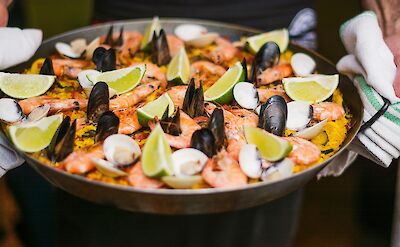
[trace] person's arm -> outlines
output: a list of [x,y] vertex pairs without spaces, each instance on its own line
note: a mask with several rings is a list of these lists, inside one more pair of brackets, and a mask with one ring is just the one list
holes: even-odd
[[371,10],[375,12],[377,16],[385,38],[387,44],[393,53],[396,65],[398,68],[393,86],[397,97],[400,97],[400,0],[362,0],[363,6],[367,9]]
[[8,21],[8,11],[7,7],[11,4],[12,0],[0,0],[0,27],[6,26]]

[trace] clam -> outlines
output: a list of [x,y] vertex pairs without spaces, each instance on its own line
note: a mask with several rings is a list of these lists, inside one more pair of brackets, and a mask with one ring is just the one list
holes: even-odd
[[112,48],[106,49],[103,47],[99,47],[95,49],[93,53],[92,60],[96,65],[96,70],[103,72],[114,70],[116,69],[116,57],[115,50]]
[[87,60],[91,60],[93,56],[93,54],[96,48],[97,48],[101,45],[100,42],[100,37],[98,37],[96,38],[90,42],[86,48],[85,55],[86,53],[86,58]]
[[201,151],[205,154],[210,158],[216,154],[217,152],[216,144],[215,142],[215,138],[211,130],[207,128],[203,128],[198,130],[197,130],[192,134],[191,143],[191,147]]
[[313,58],[306,54],[302,53],[297,53],[292,56],[291,61],[291,65],[295,74],[295,75],[304,77],[307,76],[311,75],[315,69],[316,65],[316,63]]
[[46,75],[55,75],[53,67],[52,60],[50,58],[46,58],[43,63],[40,70],[39,74]]
[[0,101],[0,120],[7,123],[14,123],[20,121],[25,117],[23,113],[22,109],[16,100],[9,98],[1,98]]
[[69,154],[73,152],[74,143],[76,128],[76,119],[70,126],[70,117],[68,116],[63,119],[63,120],[57,129],[46,151],[48,158],[53,162],[59,162],[65,159]]
[[119,133],[118,132],[119,124],[119,119],[114,113],[110,111],[106,111],[100,116],[97,124],[95,138],[95,142],[101,142],[105,140],[108,136]]
[[223,110],[219,108],[216,108],[212,113],[209,119],[208,124],[208,129],[210,129],[213,134],[215,141],[215,146],[218,152],[224,146],[225,140],[225,130],[224,117]]
[[27,117],[27,120],[30,122],[37,121],[47,116],[48,113],[50,109],[50,105],[46,104],[37,107],[32,110]]
[[74,59],[81,58],[86,49],[87,45],[85,39],[77,39],[75,40],[74,40],[69,44],[61,42],[57,42],[55,45],[57,52],[61,55],[65,57],[72,58]]
[[108,137],[104,140],[103,147],[104,154],[108,161],[115,165],[120,166],[128,165],[132,164],[137,161],[141,154],[141,150],[138,144],[130,137],[126,135],[120,134],[113,134]]
[[313,109],[311,105],[309,103],[300,101],[293,101],[288,103],[287,102],[288,115],[286,127],[289,129],[294,130],[300,130],[306,128],[306,127],[311,120],[313,115]]
[[219,35],[216,33],[208,33],[208,31],[206,27],[200,25],[194,24],[182,24],[178,26],[177,26],[174,31],[176,36],[182,40],[188,45],[199,48],[202,48],[214,42],[215,40]]
[[171,57],[167,40],[165,32],[162,28],[159,33],[159,35],[158,36],[154,30],[154,33],[152,39],[152,61],[159,66],[166,65],[170,62],[171,58]]
[[105,175],[111,177],[116,177],[127,176],[128,174],[122,170],[117,168],[114,164],[108,161],[94,157],[91,158],[92,161],[95,165],[98,170]]
[[280,50],[278,45],[274,42],[270,41],[270,42],[265,43],[259,50],[255,56],[255,57],[252,64],[251,71],[251,82],[256,82],[256,79],[258,75],[268,68],[270,68],[278,64],[280,57]]
[[309,140],[315,137],[320,134],[328,121],[327,119],[324,120],[310,127],[304,129],[294,134],[294,136],[303,138]]
[[192,148],[186,148],[175,151],[172,155],[172,158],[175,176],[180,177],[187,176],[191,176],[200,173],[204,167],[208,159],[207,155],[200,151],[196,149]]
[[109,110],[109,92],[108,85],[104,82],[97,82],[91,91],[88,102],[87,111],[87,118],[92,121],[97,122],[98,118],[105,112]]
[[274,95],[268,99],[266,103],[262,105],[260,109],[258,127],[262,128],[271,133],[279,136],[283,136],[285,131],[287,119],[288,111],[286,102],[283,97],[278,95]]
[[241,149],[239,156],[239,163],[242,171],[250,178],[258,179],[261,175],[263,170],[262,167],[262,160],[259,151],[256,146],[257,145],[251,144],[245,144]]
[[202,176],[198,175],[193,175],[195,176],[186,176],[182,177],[170,176],[165,176],[161,179],[165,184],[174,189],[190,189],[197,184],[199,184],[203,181]]
[[289,177],[293,174],[293,169],[294,165],[293,161],[289,158],[286,158],[281,161],[275,163],[270,166],[264,170],[263,171],[261,175],[261,179],[264,181],[269,182],[276,181],[284,178]]
[[195,88],[195,83],[194,79],[192,79],[189,84],[185,94],[182,110],[192,118],[196,117],[201,116],[204,114],[204,93],[201,81],[199,88]]
[[259,96],[256,88],[252,83],[246,82],[238,82],[240,83],[236,84],[233,90],[233,95],[236,102],[242,107],[246,109],[254,110],[258,105],[259,103]]

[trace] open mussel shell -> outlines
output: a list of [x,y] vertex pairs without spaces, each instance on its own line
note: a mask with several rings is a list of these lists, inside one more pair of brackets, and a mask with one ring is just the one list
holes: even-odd
[[9,123],[14,123],[22,120],[25,116],[23,113],[22,109],[16,100],[9,98],[1,98],[0,101],[0,119],[2,122]]
[[180,120],[180,111],[179,106],[176,111],[172,116],[168,117],[169,113],[169,107],[168,105],[161,119],[160,124],[164,132],[165,133],[176,136],[178,136],[182,133],[181,129]]
[[52,60],[50,58],[46,58],[43,63],[40,70],[39,74],[46,75],[55,75],[53,67]]
[[252,144],[247,144],[242,147],[240,152],[239,155],[239,163],[242,171],[250,178],[258,179],[261,175],[263,170],[262,169],[262,161],[261,156],[258,149],[257,149],[256,145]]
[[256,80],[257,76],[263,72],[263,71],[276,65],[279,63],[280,55],[280,51],[279,47],[275,42],[271,41],[269,41],[262,46],[256,54],[252,64],[251,73],[251,78],[250,78],[252,82],[256,82]]
[[97,124],[95,138],[95,142],[101,142],[105,140],[108,137],[114,134],[118,134],[119,124],[119,119],[114,113],[110,111],[105,111],[100,117]]
[[93,89],[91,90],[88,102],[87,111],[87,119],[94,122],[97,122],[100,116],[105,112],[109,110],[109,90],[108,85],[104,82],[97,82],[93,87]]
[[301,130],[305,128],[311,120],[313,115],[313,109],[311,105],[309,103],[300,101],[292,101],[288,103],[287,102],[288,115],[286,127],[289,129],[294,130]]
[[103,147],[104,154],[108,161],[115,165],[120,166],[124,166],[132,164],[137,161],[141,154],[141,150],[138,144],[130,137],[126,135],[120,134],[113,134],[108,137],[104,140]]
[[108,161],[94,157],[91,158],[91,159],[93,163],[100,172],[107,176],[112,177],[116,177],[127,176],[128,174],[122,170],[116,168],[114,164]]
[[190,189],[194,186],[201,183],[203,180],[201,175],[195,175],[193,176],[186,176],[182,177],[172,176],[163,176],[161,180],[168,186],[174,189]]
[[108,45],[111,47],[119,47],[123,45],[123,38],[124,30],[123,26],[121,26],[118,38],[116,39],[113,38],[114,30],[113,32],[114,28],[112,24],[109,29],[105,39],[104,44]]
[[295,53],[291,58],[291,65],[295,74],[295,75],[304,77],[307,76],[311,75],[315,69],[316,65],[316,63],[314,59],[308,55],[304,53]]
[[247,82],[238,82],[240,83],[236,84],[233,90],[233,95],[236,102],[242,107],[246,109],[252,110],[256,109],[259,104],[259,97],[257,89],[254,85],[254,84]]
[[261,180],[267,182],[271,182],[283,179],[287,177],[290,177],[293,173],[294,162],[289,158],[286,158],[278,162],[274,163],[269,167],[264,170],[263,171],[261,175]]
[[99,47],[94,50],[92,60],[96,65],[96,70],[100,71],[101,72],[111,71],[116,69],[116,54],[114,49],[112,48],[106,49],[103,47]]
[[172,157],[174,172],[175,176],[179,177],[186,176],[191,176],[200,173],[204,167],[208,159],[207,155],[197,149],[191,148],[186,148],[175,151],[172,155]]
[[268,99],[266,103],[262,105],[260,109],[258,127],[259,127],[271,133],[279,136],[283,136],[285,131],[288,113],[287,104],[284,98],[278,95],[274,95]]
[[59,162],[65,159],[69,154],[73,152],[73,150],[76,128],[76,119],[70,126],[70,119],[69,115],[63,119],[63,120],[56,131],[46,151],[48,158],[53,162]]
[[215,140],[215,146],[217,149],[217,151],[222,150],[220,149],[224,146],[225,140],[225,130],[224,117],[223,110],[219,108],[216,108],[211,115],[208,122],[208,129],[210,129],[214,136]]
[[154,30],[154,33],[152,39],[152,62],[158,65],[159,66],[166,65],[170,62],[171,58],[169,48],[165,31],[162,28],[159,33],[159,35],[158,36]]
[[191,147],[196,149],[199,150],[205,154],[210,158],[216,154],[217,150],[215,142],[215,138],[211,130],[207,128],[203,128],[199,130],[197,130],[192,134],[191,143]]
[[50,109],[50,105],[46,104],[37,107],[32,110],[27,117],[27,119],[30,123],[31,122],[37,121],[47,116],[48,113]]
[[294,133],[294,136],[309,140],[310,140],[318,135],[322,132],[328,121],[327,119],[324,120],[310,127],[304,129],[298,132]]
[[182,110],[192,118],[199,117],[197,116],[202,116],[204,113],[204,93],[202,83],[201,81],[200,84],[198,88],[195,87],[195,83],[194,79],[192,79],[189,84],[185,94]]

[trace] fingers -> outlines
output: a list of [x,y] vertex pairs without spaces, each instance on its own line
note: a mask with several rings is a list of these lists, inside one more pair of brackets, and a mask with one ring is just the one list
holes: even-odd
[[400,55],[396,55],[398,56],[395,56],[395,63],[397,67],[396,75],[393,83],[393,87],[395,91],[396,96],[399,97],[400,97]]
[[0,27],[3,27],[7,25],[8,20],[8,16],[7,3],[0,0]]

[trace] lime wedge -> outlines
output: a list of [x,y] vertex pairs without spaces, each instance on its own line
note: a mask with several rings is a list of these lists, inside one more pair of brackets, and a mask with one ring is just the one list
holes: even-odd
[[91,82],[95,83],[101,81],[106,82],[110,88],[114,89],[118,94],[120,94],[131,91],[133,89],[140,83],[144,75],[146,70],[146,64],[141,64],[141,65],[110,71],[102,73],[90,74],[86,76]]
[[173,174],[173,164],[171,155],[172,151],[165,137],[162,129],[159,123],[153,130],[149,136],[144,146],[141,161],[142,168],[145,175],[149,177],[161,177],[171,175]]
[[190,73],[190,63],[184,47],[182,47],[179,52],[179,53],[174,56],[168,66],[167,73],[167,80],[170,81],[175,81],[179,83],[183,83],[187,84],[189,79]]
[[256,54],[261,47],[261,46],[267,42],[272,41],[276,43],[279,47],[281,52],[284,52],[287,48],[289,41],[289,37],[288,30],[286,29],[278,29],[280,30],[276,30],[252,36],[246,39],[246,44],[247,42],[248,47],[252,53]]
[[220,78],[209,88],[204,92],[204,97],[206,101],[212,101],[221,104],[226,104],[233,100],[233,89],[236,84],[244,80],[244,70],[240,62],[236,62],[233,66],[229,68],[227,72]]
[[144,36],[142,40],[140,49],[143,50],[147,50],[149,49],[149,45],[152,40],[154,34],[154,30],[158,36],[161,29],[161,27],[158,16],[154,16],[151,23],[147,26],[145,31]]
[[259,128],[248,126],[244,126],[244,131],[246,139],[248,143],[256,145],[260,152],[262,157],[267,160],[272,162],[277,161],[285,157],[289,154],[292,149],[291,144],[287,141],[264,130]]
[[336,73],[335,75],[315,75],[307,77],[298,77],[284,78],[282,81],[286,92],[289,97],[294,100],[303,101],[314,103],[321,102],[325,100],[331,96],[337,87],[339,82],[339,77]]
[[157,116],[160,120],[168,106],[168,116],[172,115],[174,111],[174,104],[168,93],[166,93],[153,101],[148,103],[142,107],[137,110],[137,114],[139,122],[142,126],[148,126],[148,121],[152,120]]
[[16,147],[25,152],[36,152],[41,150],[47,147],[50,143],[58,127],[61,123],[63,119],[63,115],[59,114],[43,118],[41,120],[18,125],[13,125],[8,128],[9,134],[12,140]]
[[43,94],[51,87],[55,80],[55,76],[44,75],[32,74],[18,74],[6,73],[0,72],[0,89],[6,94],[14,98],[20,99],[33,97],[38,96]]

